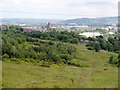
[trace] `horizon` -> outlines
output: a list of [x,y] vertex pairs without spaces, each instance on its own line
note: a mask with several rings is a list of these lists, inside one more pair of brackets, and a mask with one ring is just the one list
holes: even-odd
[[84,17],[78,18],[66,19],[53,19],[41,18],[13,18],[15,17],[11,18],[0,18],[1,19],[35,19],[48,20],[67,20],[78,19],[82,19],[87,18],[88,19],[92,19],[105,18],[115,18],[120,16],[107,16],[109,17],[105,16],[107,17]]

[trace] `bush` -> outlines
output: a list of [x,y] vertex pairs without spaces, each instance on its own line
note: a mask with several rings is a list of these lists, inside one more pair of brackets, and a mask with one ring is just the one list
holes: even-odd
[[76,66],[77,67],[81,67],[81,65],[77,63],[72,62],[68,62],[68,65]]
[[18,65],[21,61],[21,60],[16,58],[11,58],[10,61],[16,62]]
[[50,65],[49,61],[42,61],[42,65],[39,66],[46,67],[50,67]]
[[72,59],[72,57],[70,55],[66,54],[62,54],[60,57],[65,60],[67,61]]
[[118,63],[118,59],[112,55],[112,56],[109,57],[109,63],[112,64],[117,64]]
[[91,47],[86,48],[89,50],[93,50],[93,48]]
[[[62,43],[65,42],[70,42],[71,39],[73,39],[72,43],[78,43],[80,38],[78,34],[78,36],[74,33],[65,31],[61,32],[57,31],[43,32],[38,32],[34,31],[32,32],[20,33],[12,32],[10,30],[6,31],[6,34],[3,34],[2,41],[2,43],[4,47],[2,47],[2,51],[3,53],[2,57],[5,58],[15,58],[10,60],[14,61],[18,62],[17,61],[22,59],[22,61],[27,62],[33,62],[37,60],[46,60],[46,59],[50,61],[50,62],[57,63],[61,62],[63,60],[67,61],[72,59],[74,57],[74,53],[76,50],[75,46],[69,43]],[[9,29],[15,29],[12,31],[15,31],[19,28],[14,28],[13,26]],[[50,40],[52,41],[48,41],[48,37]],[[30,60],[30,58],[32,59],[34,60]]]
[[9,58],[9,55],[7,54],[5,54],[1,57],[4,59],[5,58]]
[[60,60],[60,56],[56,54],[52,54],[51,59],[54,63],[58,63]]
[[93,47],[96,52],[99,52],[101,48],[99,44],[100,43],[95,42],[97,43],[94,43],[94,47]]
[[79,43],[79,40],[76,38],[72,38],[74,39],[71,39],[70,43],[77,44]]
[[80,67],[89,67],[89,66],[84,64],[80,64],[79,62],[74,61],[70,61],[66,64],[73,66]]
[[91,41],[86,44],[87,48],[88,46],[93,47],[94,46],[94,42],[92,41]]
[[52,41],[49,41],[48,43],[49,45],[53,45],[56,44]]
[[109,63],[111,63],[111,65],[114,58],[113,55],[109,57]]

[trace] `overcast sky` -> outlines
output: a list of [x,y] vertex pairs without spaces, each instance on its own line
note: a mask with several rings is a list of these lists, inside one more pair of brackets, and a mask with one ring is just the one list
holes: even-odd
[[3,11],[1,12],[0,13],[0,18],[33,18],[50,19],[69,19],[78,18],[87,17],[91,18],[100,17],[117,16],[118,14],[118,1],[120,0],[0,0],[0,11]]

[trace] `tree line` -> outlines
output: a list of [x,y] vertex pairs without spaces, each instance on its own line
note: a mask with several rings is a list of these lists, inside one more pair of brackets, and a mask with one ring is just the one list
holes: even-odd
[[72,43],[75,44],[79,43],[81,41],[81,37],[77,34],[75,32],[61,31],[61,32],[56,30],[52,30],[48,32],[38,32],[40,31],[36,32],[38,31],[34,32],[36,31],[23,33],[26,35],[30,37],[37,38],[45,40],[59,41]]
[[114,52],[118,53],[120,48],[119,36],[118,38],[118,36],[120,35],[116,35],[115,37],[104,38],[103,36],[98,36],[95,38],[88,38],[89,42],[85,45],[89,48],[87,49],[94,50],[97,52],[99,52],[101,50],[105,50],[110,52]]

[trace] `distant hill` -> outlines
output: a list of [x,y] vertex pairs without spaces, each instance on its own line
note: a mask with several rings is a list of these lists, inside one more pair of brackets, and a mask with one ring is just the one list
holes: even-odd
[[0,22],[1,20],[3,24],[21,24],[34,25],[32,24],[36,25],[43,24],[50,22],[53,24],[66,24],[75,23],[79,25],[108,25],[117,24],[118,20],[118,17],[104,17],[102,18],[81,18],[73,19],[63,20],[59,20],[45,19],[37,19],[25,18],[19,19],[21,18],[14,18],[12,19],[8,18],[0,19]]
[[0,22],[1,20],[3,24],[21,24],[34,25],[32,24],[36,25],[43,24],[50,22],[54,24],[55,23],[60,22],[60,20],[44,19],[38,19],[24,18],[3,18],[5,19],[0,19]]
[[73,19],[65,20],[58,23],[63,24],[67,24],[74,23],[82,25],[84,24],[87,25],[106,25],[117,24],[118,20],[118,17],[105,17],[103,18],[83,18]]

